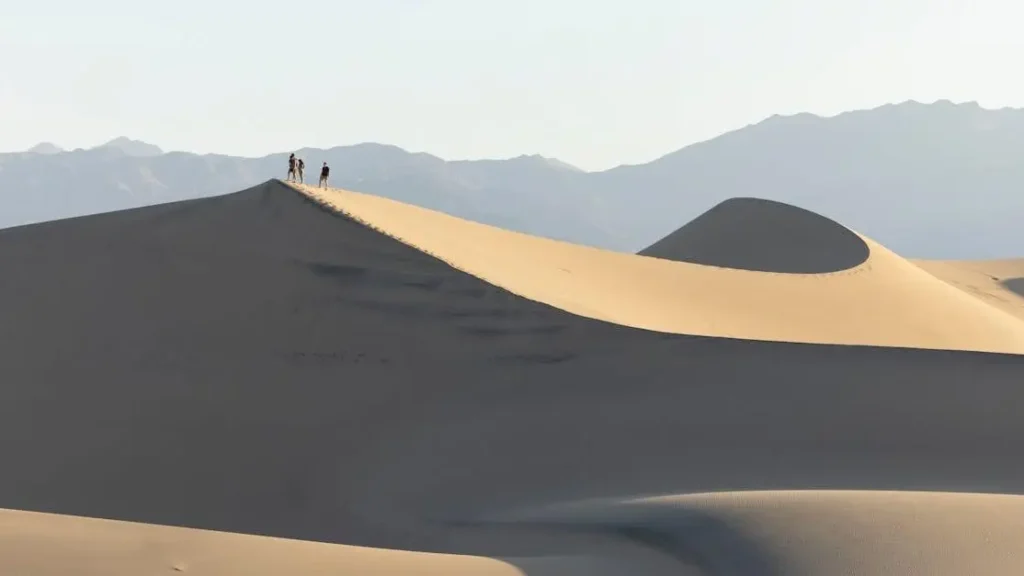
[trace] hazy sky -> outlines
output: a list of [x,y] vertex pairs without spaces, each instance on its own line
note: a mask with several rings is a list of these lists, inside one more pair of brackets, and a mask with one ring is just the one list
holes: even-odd
[[897,101],[976,100],[986,107],[1024,106],[1024,36],[1020,33],[1024,4],[1018,0],[629,0],[290,0],[271,4],[263,0],[30,0],[0,0],[0,151],[20,150],[44,140],[69,148],[86,147],[123,135],[152,142],[170,150],[257,155],[304,146],[326,147],[374,140],[449,158],[509,157],[530,152],[557,157],[588,170],[647,161],[687,144],[779,114],[807,111],[825,115]]

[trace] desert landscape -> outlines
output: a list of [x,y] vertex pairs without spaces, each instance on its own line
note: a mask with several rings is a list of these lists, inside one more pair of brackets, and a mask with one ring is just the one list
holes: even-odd
[[635,255],[516,232],[371,194],[271,180],[239,192],[0,229],[0,455],[0,573],[36,576],[439,574],[528,575],[830,576],[1016,574],[1024,563],[1024,261],[907,259],[857,231],[802,207],[757,197],[728,198]]

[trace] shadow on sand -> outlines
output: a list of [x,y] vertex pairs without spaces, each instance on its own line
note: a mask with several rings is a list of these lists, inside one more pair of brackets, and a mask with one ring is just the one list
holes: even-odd
[[1018,295],[1024,298],[1024,277],[1020,278],[1016,278],[1010,279],[1003,281],[1003,285],[1008,289]]

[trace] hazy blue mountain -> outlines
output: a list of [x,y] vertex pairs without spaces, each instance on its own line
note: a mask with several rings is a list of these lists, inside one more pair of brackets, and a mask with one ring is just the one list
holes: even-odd
[[26,152],[38,154],[57,154],[63,152],[64,150],[55,144],[48,142],[42,142],[31,148]]
[[930,105],[910,102],[823,118],[808,114],[771,119],[688,147],[641,166],[620,167],[591,177],[589,187],[610,204],[612,220],[625,237],[623,247],[645,246],[728,197],[755,196],[792,203],[830,217],[885,244],[907,257],[977,258],[1024,256],[1024,109],[985,110],[973,103],[956,105],[943,100]]
[[[646,164],[589,173],[554,159],[533,155],[501,160],[451,161],[386,145],[374,144],[294,151],[306,161],[308,178],[315,180],[321,162],[331,164],[332,185],[373,193],[511,229],[625,251],[638,251],[726,198],[755,196],[796,204],[835,219],[910,257],[972,258],[1024,256],[1024,110],[986,110],[973,103],[958,105],[942,101],[932,104],[909,102],[825,118],[807,114],[780,116],[687,147]],[[0,227],[237,191],[272,177],[284,178],[288,151],[256,159],[162,151],[151,144],[120,138],[89,150],[62,151],[51,145],[31,152],[0,154]]]
[[128,156],[141,157],[150,157],[162,155],[164,153],[162,149],[157,146],[140,141],[131,139],[124,137],[118,137],[100,146],[100,148],[111,149],[116,149]]

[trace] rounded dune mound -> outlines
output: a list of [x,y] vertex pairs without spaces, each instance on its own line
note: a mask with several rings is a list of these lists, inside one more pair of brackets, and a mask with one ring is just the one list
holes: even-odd
[[703,574],[774,574],[796,576],[907,574],[937,576],[1017,573],[1024,560],[1024,549],[1019,545],[1024,535],[1024,495],[938,492],[819,490],[702,493],[627,500],[581,502],[552,507],[506,520],[536,525],[553,524],[565,530],[609,530],[644,543],[668,555],[694,562]]
[[853,268],[865,262],[871,253],[868,245],[855,233],[834,221],[807,210],[779,202],[756,198],[732,198],[720,203],[692,221],[641,251],[640,255],[696,264],[753,271],[798,274],[832,273]]

